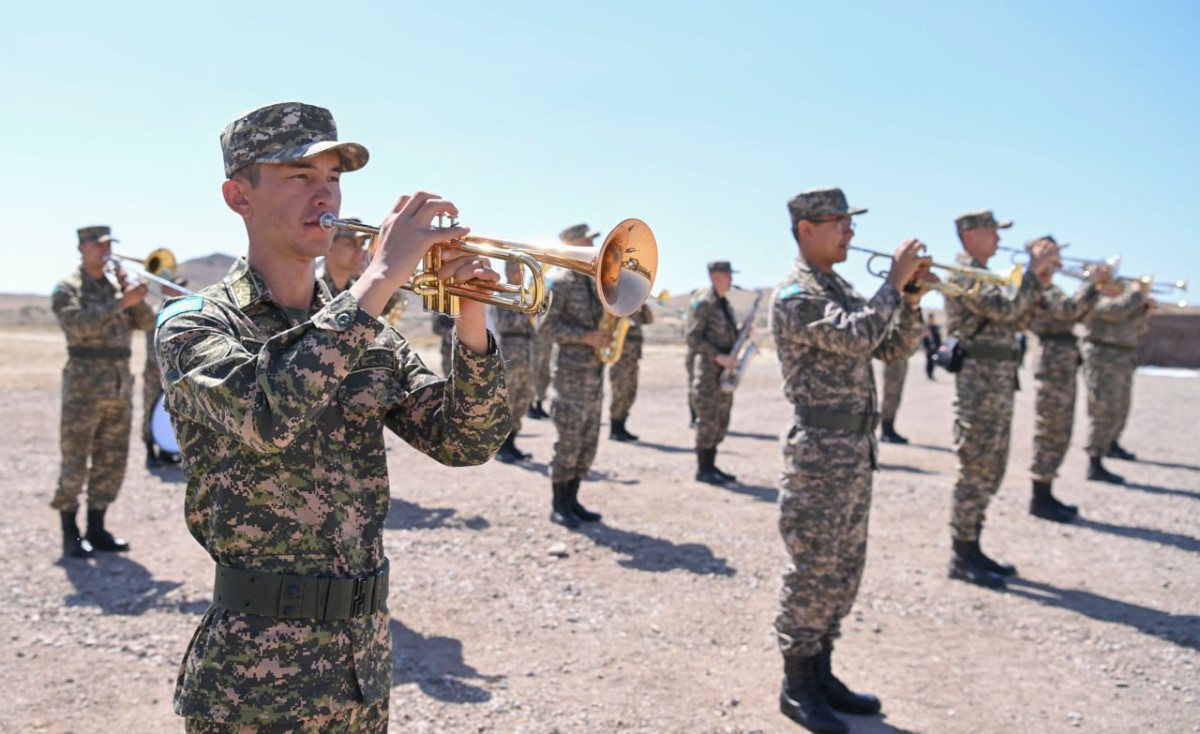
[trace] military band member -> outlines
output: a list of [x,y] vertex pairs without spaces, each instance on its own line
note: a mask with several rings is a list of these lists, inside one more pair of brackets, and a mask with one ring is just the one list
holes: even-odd
[[1139,341],[1149,329],[1149,317],[1154,305],[1140,282],[1134,281],[1126,290],[1116,284],[1104,285],[1102,296],[1084,324],[1084,343],[1082,349],[1088,392],[1088,409],[1090,428],[1086,449],[1089,457],[1087,479],[1123,485],[1124,478],[1107,470],[1101,459],[1105,457],[1135,460],[1135,456],[1119,446],[1118,439],[1125,425],[1130,409],[1133,377],[1137,367],[1137,349]]
[[[1073,296],[1068,296],[1052,282],[1053,270],[1038,276],[1043,286],[1042,297],[1029,328],[1039,339],[1041,350],[1035,377],[1038,383],[1035,405],[1036,420],[1033,444],[1031,515],[1056,522],[1071,522],[1078,514],[1077,507],[1061,503],[1052,493],[1052,485],[1070,442],[1075,414],[1076,374],[1081,359],[1073,326],[1085,318],[1095,306],[1100,293],[1097,281],[1107,281],[1109,277],[1108,267],[1096,267]],[[1052,236],[1047,236],[1027,242],[1026,248],[1030,250],[1037,241],[1046,240],[1058,247]]]
[[[130,367],[132,329],[153,329],[154,313],[144,302],[147,285],[128,282],[117,268],[120,290],[105,276],[114,239],[108,226],[91,226],[77,230],[80,267],[54,287],[50,306],[66,338],[68,359],[63,371],[61,427],[61,465],[57,488],[50,505],[60,513],[64,557],[87,557],[94,551],[128,551],[129,542],[113,536],[105,527],[106,510],[117,498],[125,474],[132,417],[133,378]],[[87,537],[81,537],[76,522],[80,496],[87,487]]]
[[925,335],[921,338],[926,357],[925,368],[927,379],[933,380],[934,369],[936,365],[936,356],[942,344],[941,331],[932,313],[926,317]]
[[[370,235],[339,227],[335,232],[329,251],[317,266],[316,277],[324,282],[332,297],[348,289],[363,272],[368,259],[367,244]],[[346,221],[361,224],[361,219],[347,217]]]
[[610,440],[629,442],[638,441],[638,436],[627,431],[626,422],[637,395],[639,363],[642,356],[642,349],[644,338],[643,325],[653,322],[653,314],[648,304],[643,304],[639,310],[629,316],[630,324],[625,337],[620,357],[608,367],[611,390],[610,415]]
[[[600,513],[589,511],[578,500],[581,482],[588,474],[597,452],[602,409],[604,364],[598,359],[598,351],[608,343],[608,334],[598,328],[605,312],[592,280],[586,275],[565,269],[556,274],[550,287],[552,303],[539,329],[539,337],[557,344],[557,360],[554,372],[554,398],[550,414],[557,431],[550,471],[552,490],[551,521],[569,528],[578,527],[581,522],[593,522],[601,519]],[[590,248],[599,233],[590,231],[585,223],[564,229],[559,236],[564,244]]]
[[736,369],[736,356],[731,353],[737,339],[739,327],[726,296],[732,286],[733,271],[730,262],[722,260],[708,263],[710,287],[702,288],[693,294],[687,321],[687,346],[697,354],[696,365],[689,392],[690,402],[696,414],[695,443],[698,466],[695,477],[697,481],[720,485],[736,481],[736,477],[721,470],[715,464],[718,447],[728,433],[734,393],[722,390],[720,380],[723,369]]
[[[989,501],[1001,485],[1008,457],[1019,354],[1016,337],[1018,323],[1027,318],[1041,299],[1042,285],[1038,276],[1053,268],[1058,256],[1050,242],[1039,242],[1032,245],[1029,272],[1013,297],[1001,284],[980,281],[957,272],[949,280],[963,289],[963,295],[947,295],[945,303],[948,334],[961,340],[968,354],[956,378],[956,404],[955,437],[959,466],[953,501],[951,524],[953,548],[948,576],[987,587],[1003,587],[1007,576],[1017,573],[1014,566],[989,559],[980,548],[980,537]],[[957,217],[956,227],[963,249],[954,262],[960,268],[985,269],[1000,240],[998,229],[1011,227],[1012,221],[998,222],[990,210],[979,210]]]
[[908,439],[902,436],[895,431],[894,425],[899,405],[901,401],[903,389],[908,370],[908,358],[883,362],[883,393],[881,409],[881,431],[880,440],[887,443],[904,444],[909,443]]
[[[532,401],[533,391],[533,376],[534,342],[536,331],[533,315],[499,307],[491,307],[491,313],[505,365],[512,425],[511,431],[496,457],[500,462],[511,463],[532,459],[530,454],[521,451],[515,444],[515,439],[522,426],[522,420],[526,415]],[[509,284],[518,285],[522,284],[523,272],[519,262],[508,260],[505,267],[505,276]]]
[[534,397],[528,412],[528,416],[533,419],[545,419],[550,417],[544,408],[551,381],[551,370],[554,342],[539,335],[535,338],[533,375],[534,379]]
[[[141,433],[147,451],[146,468],[152,470],[161,468],[163,463],[180,464],[181,458],[178,453],[165,450],[158,446],[153,433],[153,421],[154,409],[163,391],[161,379],[161,373],[155,353],[154,344],[155,333],[153,327],[145,331],[146,351],[143,369],[143,407]],[[163,286],[164,297],[175,297],[183,294],[183,292]],[[178,286],[186,286],[188,280],[177,277],[172,279]]]
[[782,369],[784,393],[795,409],[783,446],[779,528],[789,555],[775,627],[786,673],[780,696],[781,712],[812,732],[844,733],[848,727],[834,712],[875,715],[882,708],[876,696],[851,692],[832,672],[831,656],[842,618],[851,611],[865,564],[872,479],[876,464],[875,426],[878,418],[872,359],[903,360],[915,352],[923,328],[914,279],[929,279],[920,241],[908,239],[897,250],[886,281],[869,301],[833,270],[835,264],[845,261],[854,230],[852,217],[867,210],[850,207],[840,188],[804,191],[789,201],[793,236],[800,249],[792,270],[772,297],[771,323]]
[[[402,196],[382,222],[379,252],[358,280],[336,297],[315,276],[314,260],[329,249],[331,235],[318,224],[322,214],[340,210],[340,176],[365,166],[369,153],[359,144],[339,141],[330,111],[301,103],[280,103],[251,111],[228,125],[220,136],[227,179],[221,188],[227,205],[244,220],[248,236],[247,258],[237,261],[222,281],[192,296],[172,301],[158,315],[157,350],[188,481],[185,508],[188,529],[217,563],[212,602],[186,652],[176,687],[175,712],[186,718],[187,732],[303,731],[386,732],[393,662],[387,610],[388,567],[381,540],[390,499],[383,431],[385,426],[440,463],[453,466],[483,464],[498,449],[511,426],[502,364],[481,303],[464,301],[456,329],[454,371],[444,380],[427,369],[402,335],[378,318],[389,299],[410,277],[431,245],[467,234],[465,227],[434,228],[437,215],[458,213],[452,203],[425,192]],[[441,278],[498,280],[485,259],[447,249]]]

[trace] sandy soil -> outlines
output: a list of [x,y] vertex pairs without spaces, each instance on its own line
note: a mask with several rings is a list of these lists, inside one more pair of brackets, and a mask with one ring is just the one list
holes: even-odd
[[[771,631],[783,555],[776,528],[778,436],[789,416],[773,351],[759,355],[736,396],[731,432],[718,461],[742,483],[723,489],[697,483],[682,380],[682,348],[665,322],[645,352],[641,393],[628,425],[643,440],[630,446],[602,439],[594,474],[581,493],[585,503],[605,513],[605,523],[573,533],[549,523],[546,466],[555,436],[549,421],[528,421],[519,443],[536,457],[531,465],[448,470],[392,440],[393,498],[385,544],[393,565],[394,666],[390,729],[397,732],[799,732],[775,710],[781,667]],[[949,499],[956,465],[950,442],[952,381],[944,372],[930,383],[914,360],[897,426],[913,440],[908,447],[884,445],[875,487],[869,561],[861,593],[834,660],[844,680],[881,696],[887,717],[851,718],[854,732],[1200,732],[1200,486],[1200,380],[1139,376],[1125,445],[1144,457],[1137,464],[1111,463],[1132,482],[1124,488],[1086,482],[1078,435],[1057,489],[1065,500],[1081,505],[1083,520],[1069,527],[1036,520],[1027,513],[1033,392],[1018,394],[1010,474],[991,508],[984,548],[1018,565],[1022,576],[1004,593],[947,580]],[[0,525],[0,556],[7,562],[0,621],[0,732],[182,732],[170,704],[179,659],[211,592],[211,564],[182,522],[183,479],[177,471],[146,472],[140,445],[133,446],[123,495],[110,512],[110,526],[133,542],[133,553],[63,562],[56,516],[47,506],[57,475],[61,335],[32,319],[1,326],[0,403],[9,434],[0,447],[0,484],[9,509]],[[435,344],[422,334],[420,346],[436,365]]]

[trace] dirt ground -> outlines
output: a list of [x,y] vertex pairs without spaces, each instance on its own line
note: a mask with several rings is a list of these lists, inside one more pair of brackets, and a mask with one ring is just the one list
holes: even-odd
[[[682,377],[683,348],[663,329],[646,349],[639,397],[628,425],[642,440],[628,445],[602,438],[593,476],[583,487],[582,500],[605,515],[603,523],[572,532],[549,523],[547,465],[555,435],[550,422],[527,420],[518,444],[535,455],[530,465],[447,470],[391,439],[392,502],[385,542],[391,560],[395,682],[391,700],[391,732],[445,732],[800,732],[776,711],[781,666],[771,630],[784,556],[776,528],[780,434],[788,419],[775,354],[765,347],[737,392],[730,436],[720,448],[719,464],[741,480],[727,489],[697,483]],[[1009,473],[991,508],[983,546],[1020,567],[1020,577],[1003,593],[946,579],[949,505],[956,464],[951,438],[953,382],[944,372],[929,382],[914,358],[896,428],[913,443],[881,446],[865,580],[835,655],[835,667],[849,684],[881,696],[886,717],[849,717],[854,732],[1200,732],[1200,380],[1139,375],[1124,445],[1140,454],[1139,463],[1110,462],[1131,481],[1124,487],[1085,482],[1081,435],[1087,428],[1082,406],[1058,493],[1081,507],[1082,521],[1065,527],[1028,515],[1033,391],[1028,368],[1018,397]],[[147,473],[140,442],[133,443],[123,495],[109,512],[109,526],[134,544],[131,554],[63,561],[56,515],[47,505],[57,477],[62,336],[33,317],[0,323],[0,409],[10,432],[0,447],[0,489],[9,508],[0,524],[0,556],[6,563],[0,625],[0,732],[182,732],[170,704],[179,659],[211,595],[212,563],[185,530],[182,515],[183,479],[177,470]],[[437,365],[435,343],[422,336],[421,351]]]

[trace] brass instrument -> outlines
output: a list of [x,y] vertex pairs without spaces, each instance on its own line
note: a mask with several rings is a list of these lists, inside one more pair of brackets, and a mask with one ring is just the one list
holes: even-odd
[[1135,283],[1140,283],[1148,294],[1166,295],[1174,291],[1188,292],[1189,280],[1183,279],[1164,283],[1155,281],[1154,276],[1141,276],[1137,277],[1124,276],[1115,278],[1113,282],[1125,288]]
[[[929,267],[967,276],[975,282],[969,290],[952,283],[944,282],[918,282],[916,286],[939,292],[945,295],[958,296],[977,291],[983,281],[1006,286],[1011,294],[1019,289],[1023,276],[1022,268],[1017,264],[1001,274],[985,269],[954,265],[946,265],[933,262]],[[887,278],[889,270],[872,270],[871,263],[877,258],[886,258],[890,261],[894,258],[890,254],[859,247],[852,246],[848,249],[870,254],[867,265],[868,273],[880,278]]]
[[631,325],[630,319],[626,316],[616,316],[607,310],[600,323],[598,329],[608,334],[605,345],[596,349],[596,356],[599,361],[606,364],[614,363],[620,358],[627,333]]
[[[653,233],[643,221],[631,218],[623,221],[610,231],[601,246],[589,248],[565,245],[542,246],[476,236],[458,237],[431,247],[409,282],[401,287],[422,297],[424,310],[454,317],[459,315],[459,299],[463,298],[525,313],[543,313],[548,305],[543,266],[559,266],[593,278],[599,298],[606,312],[619,316],[627,316],[638,310],[650,295],[657,268],[657,247]],[[446,247],[485,257],[516,262],[531,274],[518,284],[472,280],[460,284],[451,284],[436,277],[442,262],[441,250]],[[327,230],[346,229],[375,235],[379,233],[378,227],[342,220],[328,212],[320,216],[320,225]],[[456,226],[456,220],[450,219],[450,226]]]
[[[154,249],[145,259],[140,259],[118,254],[111,254],[108,259],[114,270],[118,268],[135,276],[153,283],[158,287],[152,288],[156,295],[164,298],[173,297],[164,293],[161,288],[168,288],[184,295],[193,295],[194,292],[173,282],[173,278],[177,268],[177,260],[171,251],[165,248]],[[144,269],[123,267],[121,261],[136,263],[142,265]]]
[[720,378],[720,387],[723,392],[730,393],[736,389],[745,370],[750,360],[759,351],[755,343],[747,343],[752,326],[763,295],[763,291],[758,290],[755,299],[740,328],[731,353],[735,358],[737,365],[733,368],[723,368]]

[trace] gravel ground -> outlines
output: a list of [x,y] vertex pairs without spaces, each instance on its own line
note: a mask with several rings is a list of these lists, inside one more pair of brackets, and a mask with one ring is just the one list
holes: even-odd
[[[742,482],[724,489],[696,483],[679,344],[653,343],[646,348],[641,393],[628,425],[643,440],[631,446],[602,439],[594,474],[581,493],[585,503],[605,513],[604,523],[573,533],[549,523],[547,468],[555,433],[549,421],[528,421],[518,444],[535,455],[532,464],[449,470],[391,440],[392,504],[385,541],[393,566],[394,685],[391,701],[392,732],[799,732],[775,708],[781,665],[771,632],[783,555],[775,524],[780,432],[789,416],[773,351],[759,355],[736,395],[731,435],[720,449],[719,464]],[[1018,564],[1022,575],[1003,593],[947,580],[949,502],[956,464],[951,444],[953,381],[945,373],[928,382],[914,360],[896,428],[913,444],[881,447],[865,581],[834,661],[845,681],[882,697],[886,717],[852,717],[854,732],[1200,732],[1200,428],[1200,380],[1140,375],[1136,382],[1133,414],[1123,444],[1143,457],[1138,463],[1111,462],[1131,483],[1120,488],[1084,481],[1083,416],[1057,492],[1081,508],[1083,520],[1067,527],[1036,520],[1027,513],[1033,391],[1018,393],[1010,474],[992,506],[983,544],[989,552]],[[0,448],[0,484],[11,509],[0,524],[0,555],[8,564],[0,617],[0,732],[182,732],[170,705],[177,665],[211,591],[211,562],[183,527],[183,480],[177,471],[146,472],[140,444],[133,447],[123,495],[109,513],[109,526],[133,542],[132,554],[61,561],[57,518],[47,506],[57,475],[61,336],[53,330],[8,329],[0,362],[0,404],[11,432]],[[437,365],[434,344],[420,346]]]

